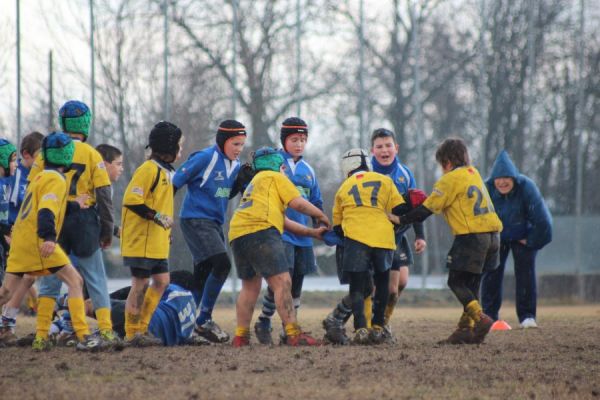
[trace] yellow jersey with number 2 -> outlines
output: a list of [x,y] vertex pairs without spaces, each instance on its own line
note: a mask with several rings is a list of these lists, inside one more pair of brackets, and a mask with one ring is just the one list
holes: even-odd
[[371,247],[389,249],[396,249],[393,225],[386,215],[391,212],[393,208],[405,203],[392,180],[387,176],[374,172],[357,172],[344,181],[336,194],[333,212],[333,225],[341,225],[345,236]]
[[477,169],[471,165],[453,169],[442,176],[434,185],[432,193],[425,201],[423,205],[432,212],[438,214],[443,214],[454,235],[475,233],[498,232],[502,230],[502,224],[496,213],[485,185]]
[[67,185],[65,177],[59,172],[54,170],[44,170],[35,177],[28,185],[26,193],[12,232],[12,238],[7,265],[7,272],[16,273],[36,273],[41,275],[46,274],[49,268],[60,267],[70,263],[69,259],[58,243],[50,257],[40,257],[40,247],[44,240],[38,237],[38,212],[42,209],[49,209],[54,215],[55,229],[58,237],[61,230],[65,215],[67,202]]

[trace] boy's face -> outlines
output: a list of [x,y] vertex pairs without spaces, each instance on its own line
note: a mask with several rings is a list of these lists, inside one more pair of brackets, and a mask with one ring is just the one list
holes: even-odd
[[111,162],[105,162],[106,169],[109,175],[111,182],[117,182],[120,177],[124,169],[123,166],[123,156],[119,155]]
[[507,194],[512,190],[514,186],[514,182],[513,178],[509,177],[502,177],[494,179],[494,184],[497,190],[503,195]]
[[10,176],[14,175],[15,171],[17,167],[17,160],[16,153],[13,153],[10,160],[9,165],[10,172]]
[[302,133],[295,133],[286,137],[285,141],[284,146],[285,151],[289,153],[294,159],[296,159],[302,156],[307,142],[307,135]]
[[183,148],[184,140],[184,136],[182,135],[178,143],[179,147],[179,149],[174,161],[172,162],[179,160],[181,157]]
[[21,163],[25,168],[30,169],[32,166],[36,158],[40,151],[41,150],[37,150],[32,156],[28,151],[23,151],[21,155]]
[[374,139],[371,151],[378,163],[384,166],[388,166],[393,163],[398,152],[399,145],[397,145],[392,137],[382,137]]
[[237,160],[242,151],[244,147],[246,139],[246,136],[242,135],[238,135],[231,138],[225,141],[223,151],[226,157],[230,160]]

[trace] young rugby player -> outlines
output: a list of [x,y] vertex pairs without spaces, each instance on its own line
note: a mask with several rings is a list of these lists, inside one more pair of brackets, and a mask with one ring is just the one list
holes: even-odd
[[442,169],[443,175],[434,185],[432,193],[420,206],[401,217],[389,216],[395,223],[406,225],[424,220],[433,213],[442,213],[456,238],[447,256],[448,285],[462,305],[464,309],[457,328],[445,342],[452,344],[473,343],[482,343],[494,321],[483,312],[479,300],[479,292],[482,271],[496,268],[498,264],[499,246],[499,233],[502,229],[502,223],[495,212],[486,187],[477,169],[471,165],[467,148],[463,140],[456,138],[448,138],[441,143],[436,152],[436,160]]
[[[74,152],[74,144],[70,137],[61,132],[55,132],[45,138],[42,147],[42,154],[45,169],[38,173],[28,186],[26,196],[14,226],[10,252],[8,260],[6,279],[0,291],[0,306],[6,303],[20,284],[24,274],[46,275],[53,274],[67,284],[69,293],[68,305],[72,316],[73,326],[79,340],[77,350],[97,350],[103,346],[101,341],[91,337],[85,318],[82,288],[83,283],[81,277],[70,263],[67,254],[56,241],[64,222],[68,204],[70,212],[86,206],[84,196],[77,197],[74,202],[68,202],[68,186],[63,171],[71,166]],[[50,345],[47,334],[42,336],[38,331],[32,346],[34,350],[47,350]],[[37,245],[32,246],[31,238],[37,238]]]
[[236,264],[238,275],[242,280],[242,286],[236,306],[237,326],[232,344],[235,348],[249,345],[251,320],[255,305],[261,289],[262,276],[273,291],[277,311],[284,325],[287,337],[286,344],[291,346],[320,344],[316,340],[303,332],[297,322],[291,294],[291,280],[284,245],[281,237],[284,228],[296,234],[319,237],[327,228],[312,229],[285,218],[285,208],[289,207],[315,218],[321,223],[328,227],[329,221],[326,215],[319,209],[303,198],[298,190],[283,172],[285,160],[281,153],[269,147],[265,147],[256,151],[253,157],[253,166],[256,174],[246,189],[230,224],[229,236]]
[[[125,191],[123,200],[121,250],[125,266],[130,268],[132,276],[132,285],[127,299],[125,313],[125,325],[126,341],[131,345],[140,347],[161,344],[160,340],[148,334],[148,325],[165,289],[169,284],[168,260],[170,245],[170,237],[174,208],[173,201],[174,191],[172,181],[173,168],[171,164],[180,156],[181,150],[182,132],[176,125],[162,120],[154,126],[150,133],[148,146],[151,150],[150,157],[135,172]],[[151,277],[153,282],[148,286]]]
[[11,143],[4,139],[0,139],[0,282],[6,265],[6,255],[8,254],[9,246],[6,239],[10,234],[11,226],[9,222],[9,197],[11,178],[16,168],[16,147]]
[[[308,127],[304,120],[295,117],[285,119],[282,124],[280,137],[283,148],[280,152],[285,160],[285,173],[292,182],[299,190],[302,196],[318,208],[323,210],[323,203],[319,186],[314,170],[303,158],[304,151],[308,136]],[[312,238],[295,234],[286,230],[282,233],[292,281],[291,292],[296,313],[300,305],[302,287],[305,275],[316,271],[316,262],[313,247]],[[260,343],[269,345],[273,343],[271,335],[271,318],[275,312],[274,292],[268,287],[263,299],[262,312],[254,327],[256,336]],[[286,208],[286,217],[307,227],[309,223],[309,217],[291,208]],[[285,331],[282,331],[281,340],[285,341]]]
[[231,263],[227,253],[222,227],[224,223],[228,200],[235,195],[232,191],[240,170],[239,156],[243,149],[246,138],[246,130],[243,124],[234,120],[225,120],[219,125],[216,136],[216,144],[190,155],[189,159],[178,169],[173,179],[176,190],[186,185],[188,189],[180,212],[181,229],[185,240],[193,256],[195,286],[194,291],[199,299],[200,309],[195,328],[198,334],[213,342],[227,342],[229,337],[212,318],[212,311],[231,268]]
[[[101,144],[96,147],[96,149],[102,157],[110,180],[112,184],[116,183],[119,179],[123,172],[123,156],[121,150],[109,144]],[[113,234],[115,237],[120,238],[120,228],[115,222],[113,230]],[[114,193],[112,185],[111,186],[111,198]]]

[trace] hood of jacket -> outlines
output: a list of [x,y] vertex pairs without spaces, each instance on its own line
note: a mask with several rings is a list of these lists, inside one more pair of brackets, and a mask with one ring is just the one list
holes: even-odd
[[517,168],[506,151],[502,150],[496,159],[492,167],[490,175],[488,179],[492,179],[491,180],[502,177],[510,177],[516,180],[520,174]]

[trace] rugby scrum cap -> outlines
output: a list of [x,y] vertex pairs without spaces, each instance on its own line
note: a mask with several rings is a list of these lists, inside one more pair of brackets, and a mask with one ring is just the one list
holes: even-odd
[[45,137],[42,142],[42,156],[46,164],[46,165],[57,166],[70,167],[72,163],[75,147],[71,137],[63,132],[52,132]]
[[179,142],[182,136],[182,130],[172,123],[167,121],[159,121],[152,129],[149,136],[149,143],[145,148],[151,148],[153,152],[170,155],[176,157],[180,149]]
[[345,177],[347,177],[357,170],[362,170],[369,171],[371,168],[369,156],[367,152],[363,149],[358,148],[354,148],[349,150],[343,154],[341,164],[342,171]]
[[296,117],[291,117],[284,120],[281,127],[280,134],[280,140],[285,149],[285,140],[289,135],[298,133],[308,135],[308,128],[306,122],[300,118]]
[[8,170],[12,154],[16,152],[16,147],[6,139],[0,139],[0,166],[4,168]]
[[64,132],[73,133],[78,133],[83,134],[86,139],[89,135],[89,131],[92,118],[92,114],[88,106],[83,102],[75,100],[69,100],[59,110],[58,117],[61,128]]
[[244,125],[238,121],[234,120],[226,120],[221,122],[218,128],[216,137],[216,141],[219,148],[223,153],[224,149],[224,145],[227,140],[236,136],[246,136],[247,134],[246,129]]
[[256,172],[261,171],[272,171],[279,172],[281,166],[284,162],[284,158],[277,150],[270,147],[262,147],[254,152],[253,157],[253,167]]

